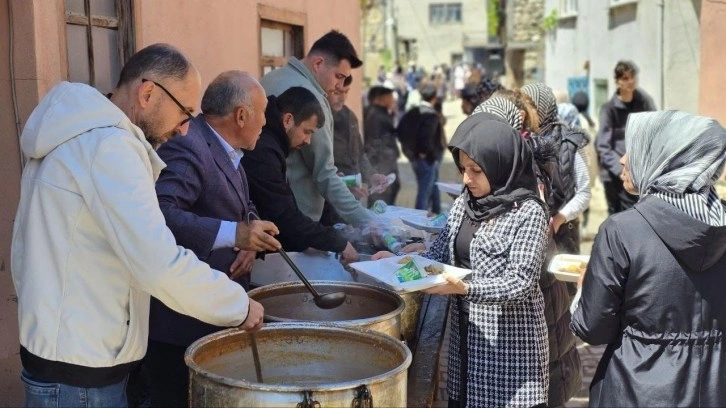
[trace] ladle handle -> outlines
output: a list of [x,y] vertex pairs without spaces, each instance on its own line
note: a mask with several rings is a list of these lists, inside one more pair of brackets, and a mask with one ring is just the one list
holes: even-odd
[[254,333],[248,332],[250,339],[251,346],[253,357],[256,375],[258,383],[263,383],[262,375],[261,370],[261,365],[257,345],[256,337]]
[[308,289],[312,293],[315,298],[319,298],[320,296],[313,286],[309,282],[303,274],[295,264],[284,250],[281,247],[278,251],[283,258]]

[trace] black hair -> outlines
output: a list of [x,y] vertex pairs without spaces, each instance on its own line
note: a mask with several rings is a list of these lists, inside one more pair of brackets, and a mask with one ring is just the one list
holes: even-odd
[[171,78],[177,80],[183,80],[187,75],[192,65],[190,61],[177,49],[172,45],[161,43],[156,43],[148,46],[135,53],[126,63],[121,71],[117,87],[129,84],[136,80],[146,76],[151,76],[156,80]]
[[632,73],[633,76],[636,76],[638,73],[638,67],[634,62],[626,60],[618,61],[614,69],[614,78],[617,80],[621,78],[628,72]]
[[476,87],[473,84],[467,83],[461,91],[461,98],[470,102],[474,107],[478,106],[481,101],[478,95]]
[[486,76],[480,80],[476,87],[476,91],[478,95],[480,102],[482,102],[490,98],[497,91],[505,89],[499,82]]
[[303,87],[291,87],[277,97],[275,102],[280,114],[288,113],[292,114],[295,124],[298,125],[315,115],[317,119],[317,127],[320,128],[325,124],[325,116],[321,105],[316,96],[310,91]]
[[377,85],[370,88],[368,92],[367,98],[369,103],[373,103],[376,99],[382,96],[388,95],[393,93],[392,89],[382,86]]
[[348,60],[352,68],[359,68],[363,62],[359,59],[356,51],[349,39],[343,34],[336,30],[331,30],[316,41],[310,49],[309,54],[314,54],[318,53],[331,57],[334,64],[339,64],[341,60]]
[[420,94],[423,101],[429,102],[435,98],[437,94],[437,91],[435,85],[430,83],[422,83],[418,89]]
[[571,100],[572,104],[577,108],[579,113],[583,114],[588,123],[588,127],[594,127],[594,122],[590,116],[587,110],[589,105],[589,98],[587,94],[583,91],[579,91],[574,94]]

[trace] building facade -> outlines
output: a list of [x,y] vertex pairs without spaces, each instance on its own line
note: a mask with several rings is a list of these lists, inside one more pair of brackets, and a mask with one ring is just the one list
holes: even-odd
[[639,68],[638,85],[649,94],[660,109],[678,109],[695,113],[699,111],[699,83],[701,60],[701,40],[699,20],[701,13],[701,0],[607,0],[600,2],[581,0],[546,0],[546,10],[556,10],[557,18],[556,24],[546,35],[546,57],[545,80],[552,88],[568,92],[570,96],[577,90],[583,90],[589,93],[592,113],[597,115],[601,105],[609,99],[616,90],[613,69],[619,59],[632,60]]
[[726,3],[714,1],[704,1],[701,6],[700,23],[701,46],[700,51],[701,56],[699,94],[699,109],[701,114],[716,118],[722,125],[726,125],[726,104],[722,96],[726,94],[726,82],[724,78],[723,71],[726,64],[726,55],[723,51],[723,44],[726,37],[726,27],[723,23],[726,19]]
[[[43,95],[58,82],[66,80],[90,83],[104,93],[112,90],[124,61],[135,51],[153,43],[166,42],[178,47],[199,67],[204,87],[221,71],[239,69],[259,75],[284,64],[289,56],[301,57],[317,38],[333,28],[345,33],[360,51],[360,0],[267,0],[255,1],[223,0],[0,0],[0,80],[0,145],[0,248],[0,398],[0,406],[19,406],[23,403],[19,374],[17,308],[10,272],[10,249],[13,219],[18,204],[22,161],[18,140],[26,120]],[[351,98],[351,109],[360,110],[359,98]],[[353,94],[360,92],[360,82],[353,84]]]
[[473,50],[487,47],[489,43],[487,19],[487,1],[477,0],[395,0],[393,4],[393,20],[396,25],[399,59],[402,65],[412,62],[430,73],[434,66],[444,64],[450,67],[460,62],[479,62],[472,60],[476,57]]
[[500,0],[505,2],[506,18],[504,35],[506,50],[505,56],[507,69],[505,85],[509,87],[520,87],[525,84],[543,79],[543,70],[545,62],[545,51],[543,23],[545,16],[544,0]]

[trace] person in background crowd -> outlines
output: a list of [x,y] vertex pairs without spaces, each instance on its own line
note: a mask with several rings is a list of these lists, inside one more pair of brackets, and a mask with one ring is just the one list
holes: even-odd
[[[429,289],[428,293],[455,295],[451,313],[451,332],[447,387],[450,407],[546,406],[548,383],[547,363],[548,347],[543,296],[537,285],[546,245],[548,217],[546,204],[540,200],[531,152],[522,136],[502,119],[486,112],[470,115],[458,128],[449,145],[466,187],[454,203],[446,225],[424,256],[435,261],[473,270],[469,281],[465,281],[446,275],[447,284]],[[377,259],[394,255],[386,251],[372,256]]]
[[291,152],[287,160],[287,178],[301,212],[315,221],[320,221],[325,201],[329,202],[340,216],[349,224],[358,225],[364,224],[371,220],[373,214],[360,204],[337,174],[337,170],[333,164],[333,121],[332,114],[325,94],[342,89],[346,78],[351,75],[351,70],[362,65],[352,44],[344,34],[333,30],[323,36],[315,42],[306,56],[301,60],[291,57],[286,66],[274,70],[263,77],[260,81],[268,96],[278,96],[287,89],[301,85],[315,94],[324,112],[323,125],[312,137],[311,143]]
[[603,183],[608,209],[610,215],[623,211],[631,207],[637,201],[637,197],[630,194],[624,189],[621,179],[622,167],[619,160],[625,153],[624,132],[627,119],[629,114],[638,112],[653,111],[657,109],[650,96],[637,87],[637,81],[638,69],[634,63],[629,61],[620,61],[615,65],[614,76],[617,89],[611,100],[602,106],[600,117],[600,128],[596,138],[596,147],[598,154],[600,169],[600,179]]
[[346,238],[332,227],[327,227],[305,216],[299,209],[286,176],[286,158],[295,150],[300,149],[311,142],[311,135],[324,125],[324,115],[322,107],[312,92],[302,87],[292,87],[277,97],[269,96],[265,115],[266,124],[262,131],[258,145],[254,150],[246,153],[243,161],[243,165],[248,175],[251,198],[256,204],[261,217],[275,222],[280,228],[279,240],[286,251],[301,251],[310,247],[320,250],[340,253],[344,262],[356,261],[359,255]]
[[466,84],[462,90],[460,95],[461,97],[461,109],[464,114],[468,116],[472,114],[474,110],[481,102],[475,85],[471,84]]
[[[127,406],[126,385],[129,373],[137,367],[147,350],[149,303],[150,294],[176,311],[216,326],[240,327],[251,332],[262,327],[264,310],[260,304],[248,298],[243,288],[220,271],[214,270],[187,249],[180,247],[167,227],[154,191],[154,182],[165,165],[154,149],[178,134],[186,134],[199,103],[201,79],[198,71],[180,51],[168,44],[153,44],[135,53],[124,66],[110,99],[85,84],[63,82],[52,88],[30,115],[19,142],[29,160],[23,171],[20,200],[13,230],[11,269],[19,307],[20,357],[23,367],[21,378],[25,386],[25,406]],[[275,250],[280,246],[273,236],[278,231],[271,222],[261,222],[243,225],[235,231],[235,246],[250,251]]]
[[[549,358],[549,372],[548,407],[561,407],[574,395],[580,390],[582,379],[580,368],[580,360],[575,337],[569,329],[571,314],[569,308],[570,300],[566,283],[555,279],[554,275],[547,273],[547,268],[551,259],[556,253],[556,245],[550,239],[547,245],[547,253],[539,279],[539,286],[543,294],[545,315],[548,332]],[[482,112],[493,114],[504,119],[516,130],[521,133],[523,125],[521,110],[513,103],[498,93],[478,106],[475,115]],[[553,147],[541,143],[536,139],[526,139],[532,149],[535,165],[535,173],[543,173],[548,164],[554,161]],[[550,191],[549,187],[542,190]]]
[[[217,76],[210,84],[204,94],[201,106],[203,114],[190,121],[189,130],[185,137],[175,138],[160,147],[157,152],[166,165],[156,182],[156,194],[167,224],[178,244],[190,249],[202,260],[224,273],[247,290],[250,274],[256,251],[234,251],[236,230],[247,224],[249,213],[256,214],[256,209],[249,199],[246,175],[239,167],[243,148],[253,149],[265,121],[261,115],[266,103],[265,91],[253,77],[240,71],[228,71]],[[149,323],[149,344],[142,370],[149,388],[152,406],[188,406],[189,370],[184,362],[185,349],[199,338],[222,329],[174,311],[152,296]]]
[[[339,91],[334,91],[328,94],[327,98],[333,112],[334,126],[334,146],[333,151],[335,160],[334,164],[338,168],[340,176],[360,176],[361,181],[368,185],[350,185],[349,188],[356,198],[367,202],[369,191],[380,192],[385,191],[386,175],[375,172],[365,152],[357,118],[353,112],[345,105],[347,96],[349,92],[353,77],[349,76],[345,81],[343,89]],[[330,226],[335,224],[344,222],[334,211],[333,207],[326,202],[321,220],[322,224]]]
[[386,71],[385,66],[381,65],[380,65],[377,72],[377,84],[381,86],[386,79]]
[[398,174],[397,159],[400,153],[396,140],[396,134],[392,116],[394,105],[393,90],[385,87],[375,86],[369,90],[368,99],[370,104],[364,119],[364,147],[365,153],[376,172],[387,175],[394,174],[396,178],[392,185],[383,192],[370,194],[368,198],[368,205],[371,206],[376,200],[382,200],[390,205],[394,204],[401,185]]
[[568,102],[557,102],[557,114],[559,119],[571,128],[582,128],[579,112],[577,108],[572,104]]
[[599,363],[590,388],[589,403],[592,407],[726,406],[726,336],[724,332],[726,305],[723,288],[726,283],[726,212],[713,185],[723,170],[726,157],[726,130],[715,120],[678,111],[662,111],[630,114],[625,131],[625,155],[621,158],[623,187],[640,198],[634,208],[609,217],[600,227],[584,277],[581,296],[570,327],[587,344],[607,346]]
[[441,115],[433,108],[436,101],[436,88],[430,84],[424,84],[419,88],[423,99],[420,106],[406,113],[399,124],[398,129],[398,135],[404,154],[410,162],[416,176],[418,188],[416,198],[415,209],[429,210],[435,213],[441,212],[441,202],[439,190],[436,184],[438,180],[439,168],[446,145],[446,140]]
[[[572,96],[572,105],[576,108],[577,112],[580,129],[584,131],[590,140],[594,140],[597,134],[597,127],[595,123],[588,113],[589,98],[586,93],[581,91]],[[587,161],[588,172],[590,177],[590,183],[591,191],[594,186],[599,173],[597,152],[595,148],[595,143],[588,143],[584,149],[585,157]],[[583,213],[581,229],[581,238],[591,238],[588,232],[590,208],[588,207]]]
[[[571,128],[557,119],[557,107],[554,95],[549,87],[541,83],[534,83],[523,87],[522,92],[530,96],[536,105],[540,127],[534,137],[542,138],[553,142],[557,150],[557,159],[551,173],[552,193],[548,198],[548,204],[553,215],[551,225],[558,250],[565,253],[580,254],[579,217],[589,205],[591,196],[589,175],[583,149],[589,140],[581,130]],[[571,291],[573,296],[577,289],[572,286]]]

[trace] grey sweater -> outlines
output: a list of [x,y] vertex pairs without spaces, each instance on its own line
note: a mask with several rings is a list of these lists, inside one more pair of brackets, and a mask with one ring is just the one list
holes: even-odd
[[333,119],[331,110],[324,91],[304,64],[292,56],[287,65],[264,76],[260,82],[268,95],[278,96],[290,87],[299,86],[306,88],[315,94],[325,113],[325,124],[312,135],[311,144],[290,153],[287,159],[287,177],[300,210],[314,220],[319,222],[326,199],[347,223],[357,225],[367,222],[371,217],[371,213],[360,204],[337,175],[337,169],[334,164],[333,147]]

